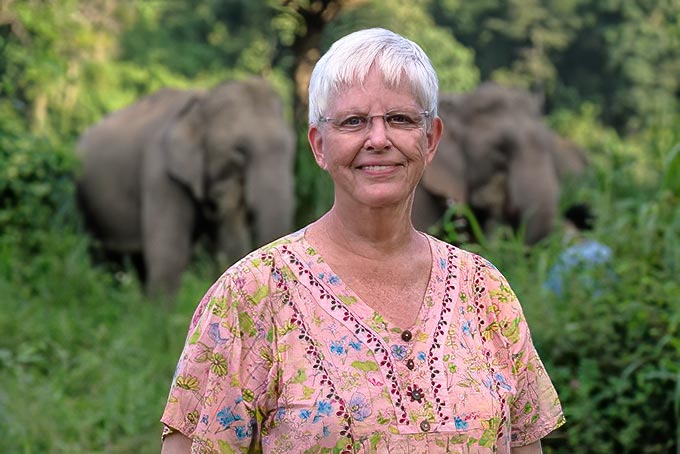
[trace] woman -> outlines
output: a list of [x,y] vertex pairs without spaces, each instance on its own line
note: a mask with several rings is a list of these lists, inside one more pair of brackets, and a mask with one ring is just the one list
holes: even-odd
[[540,452],[540,438],[562,424],[563,418],[557,395],[534,349],[520,306],[502,275],[488,261],[416,231],[410,222],[414,189],[434,155],[443,129],[437,114],[438,79],[427,57],[415,43],[384,29],[370,29],[348,35],[334,44],[315,66],[309,89],[310,111],[309,141],[317,163],[330,174],[336,191],[333,206],[324,216],[305,228],[248,255],[224,273],[203,298],[194,315],[162,420],[166,427],[163,452],[367,453]]

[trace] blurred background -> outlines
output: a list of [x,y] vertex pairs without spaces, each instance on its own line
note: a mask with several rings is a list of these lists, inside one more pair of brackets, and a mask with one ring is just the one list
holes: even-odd
[[[306,87],[313,64],[336,38],[363,27],[387,27],[418,42],[426,50],[439,74],[442,93],[468,93],[487,80],[528,90],[541,100],[541,113],[551,128],[586,151],[588,170],[560,190],[560,211],[577,202],[587,202],[597,217],[589,236],[612,251],[605,277],[583,266],[571,270],[562,293],[547,292],[545,285],[565,246],[566,230],[560,221],[547,237],[528,247],[514,231],[501,228],[486,236],[460,236],[457,227],[464,209],[449,209],[434,234],[488,257],[506,275],[522,302],[534,340],[562,401],[568,423],[544,441],[545,453],[680,453],[680,129],[680,3],[676,0],[334,0],[0,0],[0,445],[4,453],[108,453],[159,452],[160,417],[193,308],[223,268],[206,249],[199,247],[172,303],[148,297],[133,267],[112,268],[94,261],[90,253],[95,241],[86,229],[75,199],[75,183],[81,170],[75,151],[78,136],[102,118],[164,87],[210,88],[226,80],[242,80],[254,75],[265,77],[283,99],[286,118],[296,130],[294,227],[300,227],[324,213],[332,199],[330,182],[314,163],[306,139]],[[587,279],[596,285],[572,285]]]

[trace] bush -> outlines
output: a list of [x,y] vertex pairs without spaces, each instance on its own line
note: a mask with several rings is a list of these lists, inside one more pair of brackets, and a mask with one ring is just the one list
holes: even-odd
[[[565,129],[574,131],[591,153],[592,171],[589,179],[562,195],[565,200],[586,200],[595,207],[598,218],[596,229],[588,235],[612,248],[614,280],[601,270],[577,268],[569,276],[569,291],[560,298],[543,288],[549,270],[564,247],[560,230],[529,250],[516,238],[498,233],[481,244],[463,245],[489,258],[507,277],[523,305],[535,343],[560,396],[568,423],[543,442],[546,453],[669,453],[680,449],[680,296],[680,202],[669,177],[658,177],[677,173],[677,145],[661,150],[653,148],[661,142],[649,136],[639,140],[622,141],[616,134],[598,127],[596,122],[583,117],[560,117]],[[600,286],[596,288],[577,285],[592,279]]]
[[78,222],[75,208],[73,183],[76,170],[76,161],[72,151],[68,146],[55,143],[48,139],[20,133],[3,133],[0,137],[0,235],[15,235],[27,238],[33,234],[51,227],[62,227],[68,224],[73,225]]

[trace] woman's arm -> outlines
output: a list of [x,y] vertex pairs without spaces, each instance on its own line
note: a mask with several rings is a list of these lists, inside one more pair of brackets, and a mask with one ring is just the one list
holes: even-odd
[[540,440],[528,445],[519,447],[511,448],[511,454],[542,454],[542,449]]
[[192,440],[179,432],[176,432],[171,434],[167,435],[162,444],[162,449],[161,454],[190,454],[191,448]]

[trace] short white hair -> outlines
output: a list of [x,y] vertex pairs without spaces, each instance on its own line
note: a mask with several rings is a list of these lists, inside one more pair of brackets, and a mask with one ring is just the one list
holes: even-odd
[[326,115],[326,110],[330,99],[340,88],[363,83],[374,63],[382,74],[385,81],[389,86],[398,86],[404,75],[412,88],[415,99],[433,117],[437,115],[438,95],[438,78],[428,56],[416,43],[392,31],[381,28],[371,28],[351,33],[336,41],[317,63],[312,73],[309,88],[309,125],[317,125],[322,117]]

